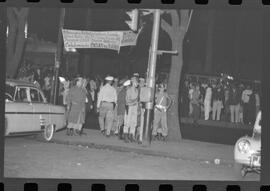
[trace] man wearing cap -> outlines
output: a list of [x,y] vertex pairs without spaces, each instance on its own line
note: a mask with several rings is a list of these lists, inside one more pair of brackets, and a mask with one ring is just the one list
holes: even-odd
[[126,104],[126,93],[127,87],[131,84],[130,80],[120,83],[121,85],[119,89],[120,89],[118,94],[117,95],[117,127],[116,132],[118,135],[119,139],[123,139],[123,128],[125,116]]
[[113,123],[114,117],[114,109],[116,105],[117,101],[117,94],[116,89],[112,86],[113,78],[112,76],[107,76],[105,79],[106,83],[100,90],[98,97],[97,108],[98,113],[99,111],[99,121],[100,129],[102,133],[105,133],[105,129],[106,131],[106,136],[109,137]]
[[124,127],[124,134],[125,142],[128,142],[128,138],[132,143],[135,139],[135,132],[137,124],[138,102],[138,91],[137,87],[138,83],[136,78],[132,76],[131,81],[131,88],[130,86],[127,90],[126,97],[126,105],[128,106],[128,110],[126,119],[126,123]]
[[[82,128],[82,126],[85,122],[85,110],[86,96],[86,92],[82,87],[83,83],[83,79],[81,78],[77,78],[76,81],[76,86],[73,86],[69,91],[67,97],[67,101],[68,119],[67,134],[70,135],[70,134],[73,135],[73,134],[78,135],[80,132]],[[75,130],[76,131],[71,131],[71,130]]]
[[[158,92],[156,93],[154,115],[153,129],[152,133],[154,140],[157,136],[158,140],[159,140],[163,139],[164,141],[168,134],[167,119],[167,113],[166,113],[168,109],[172,103],[172,101],[169,97],[166,91],[166,87],[165,84],[160,84],[159,87]],[[159,124],[160,122],[161,124],[161,128],[158,128]]]

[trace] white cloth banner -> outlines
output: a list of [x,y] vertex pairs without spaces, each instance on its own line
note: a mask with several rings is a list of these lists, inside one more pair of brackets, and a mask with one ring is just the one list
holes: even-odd
[[135,46],[137,42],[137,40],[138,34],[137,34],[132,31],[122,31],[123,33],[123,38],[121,44],[121,46]]
[[120,45],[123,37],[123,33],[118,31],[100,31],[102,32],[92,31],[72,30],[62,29],[65,49],[66,48],[93,48],[110,49],[119,51],[120,49]]
[[116,50],[119,52],[121,46],[135,46],[136,44],[138,34],[133,33],[135,32],[129,31],[90,31],[74,30],[62,29],[64,44],[65,48],[94,48],[109,49]]

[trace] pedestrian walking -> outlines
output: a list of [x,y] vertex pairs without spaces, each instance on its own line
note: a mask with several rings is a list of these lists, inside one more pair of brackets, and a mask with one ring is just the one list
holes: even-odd
[[69,91],[67,98],[68,112],[68,119],[67,134],[70,135],[78,135],[81,131],[82,127],[85,122],[85,110],[86,96],[86,92],[83,88],[82,86],[83,84],[83,79],[81,78],[77,78],[75,82],[76,82],[76,85],[72,87]]
[[109,137],[111,132],[112,124],[113,126],[114,114],[114,109],[116,105],[117,101],[117,93],[115,89],[112,85],[113,79],[115,79],[111,76],[107,76],[105,79],[106,83],[105,85],[101,87],[98,97],[97,106],[97,110],[99,113],[99,120],[100,130],[104,135],[106,130],[106,136]]
[[128,142],[128,138],[132,143],[135,139],[135,132],[137,124],[138,106],[138,87],[137,89],[138,84],[137,79],[134,77],[132,77],[131,80],[131,86],[127,89],[126,98],[126,104],[128,108],[126,119],[126,123],[124,127],[124,134],[125,142]]

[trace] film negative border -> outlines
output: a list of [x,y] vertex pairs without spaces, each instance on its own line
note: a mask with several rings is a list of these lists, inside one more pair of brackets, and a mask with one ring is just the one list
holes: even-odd
[[64,6],[67,8],[91,7],[92,8],[130,8],[134,7],[139,8],[152,8],[169,9],[179,7],[191,8],[196,9],[207,9],[211,8],[220,9],[231,9],[229,10],[243,8],[247,9],[251,8],[252,9],[263,8],[264,5],[270,4],[269,0],[255,0],[257,1],[251,0],[116,0],[57,0],[20,0],[22,1],[14,0],[0,0],[0,6],[21,6],[19,7],[28,6],[51,7],[60,7]]
[[[222,182],[208,181],[176,181],[144,180],[146,181],[138,180],[75,180],[65,179],[61,180],[53,179],[18,179],[2,178],[0,186],[0,190],[40,190],[38,191],[47,190],[88,190],[138,190],[142,191],[161,190],[186,190],[201,191],[208,190],[219,191],[230,190],[234,191],[243,190],[259,190],[266,191],[270,190],[269,178],[263,178],[261,182],[244,182],[226,181]],[[139,4],[135,3],[129,4],[127,0],[107,0],[105,4],[100,2],[96,3],[91,0],[75,0],[62,4],[60,0],[40,0],[39,2],[32,0],[28,3],[22,0],[7,0],[5,1],[0,1],[0,8],[2,9],[8,6],[26,6],[49,7],[62,7],[64,6],[68,8],[84,7],[86,6],[96,8],[133,8],[134,6],[140,8],[158,8],[165,9],[176,8],[209,9],[220,9],[224,10],[241,9],[262,9],[269,12],[268,7],[264,7],[263,4],[270,4],[267,0],[256,1],[252,0],[242,0],[239,6],[239,0],[235,5],[232,1],[224,0],[209,0],[202,3],[198,1],[182,0],[175,0],[173,5],[172,3],[164,4],[159,3],[165,1],[147,0],[141,0]],[[267,136],[263,135],[263,146],[270,143],[266,140]],[[3,81],[5,78],[5,73],[1,78],[1,86],[5,87]],[[264,126],[269,126],[269,121],[268,119],[263,122]],[[3,167],[3,149],[1,149],[1,154],[2,160],[1,164]],[[265,81],[269,81],[267,74],[264,73]],[[3,56],[3,52],[1,52],[0,60],[4,62]],[[266,14],[266,24],[268,22],[269,14]],[[1,112],[4,112],[3,108],[4,105],[2,101]],[[264,111],[268,114],[270,113],[267,107]],[[263,171],[262,177],[268,175]],[[269,88],[263,93],[268,96],[267,92]],[[0,145],[4,144],[3,137]],[[3,47],[3,43],[1,43],[1,50]],[[264,84],[263,87],[268,86],[268,84]],[[3,175],[3,168],[0,173]],[[268,71],[266,66],[264,71]],[[1,128],[1,134],[3,134],[3,130]],[[269,129],[264,131],[269,133]],[[265,54],[269,54],[267,51]]]

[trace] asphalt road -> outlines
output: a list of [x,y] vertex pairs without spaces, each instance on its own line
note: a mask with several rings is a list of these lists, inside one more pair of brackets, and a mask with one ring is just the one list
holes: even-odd
[[187,180],[259,180],[259,175],[253,173],[249,174],[243,179],[239,175],[240,173],[235,171],[233,167],[184,160],[150,156],[115,151],[74,146],[40,142],[22,137],[6,138],[5,145],[4,177],[45,178],[99,179],[140,179]]

